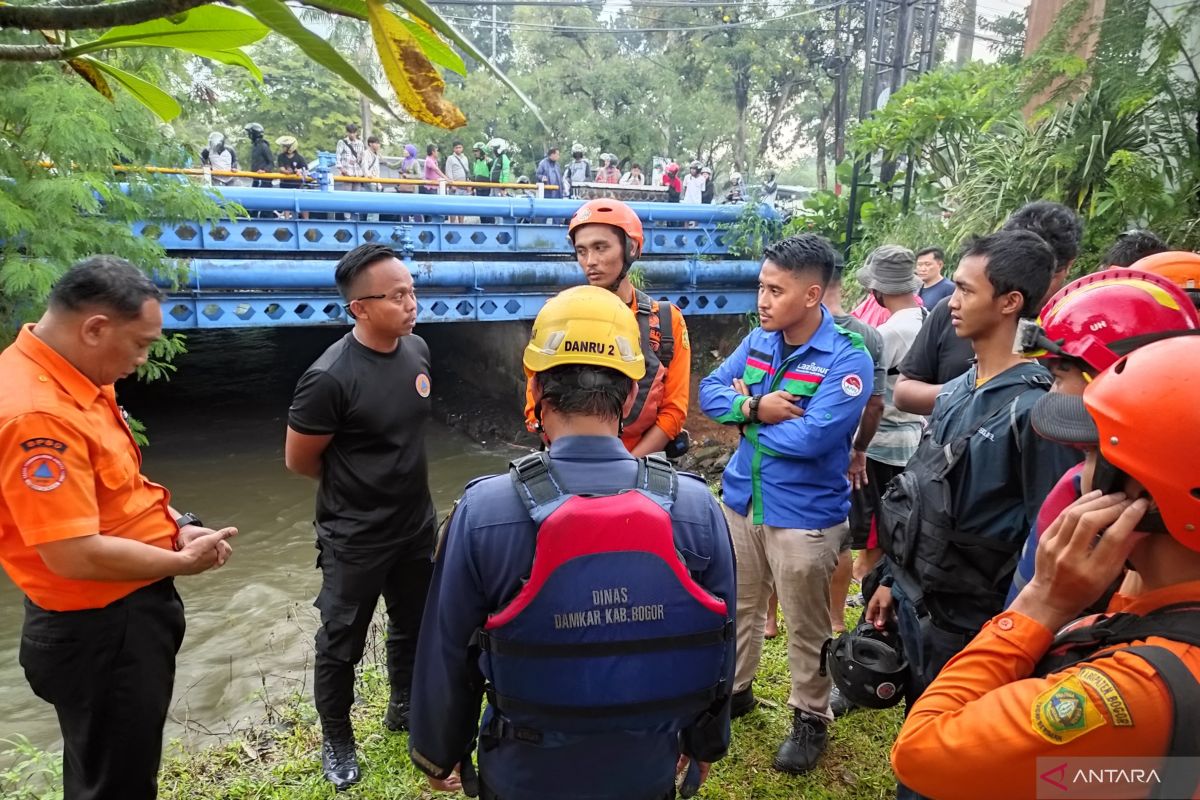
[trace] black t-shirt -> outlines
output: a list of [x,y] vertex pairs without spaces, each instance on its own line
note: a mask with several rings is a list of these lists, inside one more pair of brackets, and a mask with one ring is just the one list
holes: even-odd
[[308,165],[306,159],[297,151],[290,154],[284,152],[280,152],[277,159],[277,163],[280,168],[288,168],[295,173],[300,170],[307,169]]
[[317,538],[337,549],[356,550],[400,548],[416,556],[432,549],[436,514],[430,493],[424,436],[431,413],[429,349],[418,335],[403,337],[394,353],[381,353],[367,348],[350,333],[328,348],[299,379],[289,414],[288,425],[301,434],[334,436],[324,453],[316,506]]
[[944,384],[967,371],[975,357],[970,340],[958,337],[951,323],[948,297],[938,303],[928,315],[921,329],[900,366],[900,372],[906,377],[931,384]]

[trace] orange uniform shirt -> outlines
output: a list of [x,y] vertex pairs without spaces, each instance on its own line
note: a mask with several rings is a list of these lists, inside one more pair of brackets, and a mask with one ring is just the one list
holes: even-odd
[[[663,430],[671,440],[677,437],[683,429],[688,413],[690,394],[691,354],[687,328],[683,315],[678,308],[671,304],[672,333],[674,340],[674,353],[663,382],[663,400],[657,411],[655,426]],[[527,382],[527,391],[525,413],[528,431],[536,432],[537,421],[535,416],[531,377]],[[644,434],[622,435],[622,442],[631,451]],[[638,309],[636,293],[630,304],[631,310],[636,314]],[[642,342],[642,348],[648,347],[650,343]]]
[[67,579],[50,572],[35,548],[40,544],[96,534],[127,538],[170,549],[177,533],[166,489],[145,479],[140,473],[141,455],[118,407],[113,386],[98,387],[32,333],[32,326],[24,327],[13,344],[0,353],[0,515],[0,564],[18,587],[38,606],[55,612],[103,607],[153,581],[115,582]]
[[[892,763],[898,779],[917,792],[940,800],[1037,797],[1039,757],[1162,757],[1167,751],[1173,720],[1173,708],[1164,682],[1146,660],[1117,650],[1110,656],[1079,664],[1043,678],[1028,677],[1053,640],[1052,632],[1020,613],[1006,612],[992,619],[966,648],[950,661],[913,707],[892,750]],[[1142,615],[1171,604],[1200,600],[1200,580],[1131,597],[1115,597],[1109,610]],[[1146,642],[1173,651],[1200,679],[1200,648],[1151,636]],[[1195,709],[1179,709],[1179,713],[1195,713]]]

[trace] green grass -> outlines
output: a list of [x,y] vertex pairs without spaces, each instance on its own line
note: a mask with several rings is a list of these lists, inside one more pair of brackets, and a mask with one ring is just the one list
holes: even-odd
[[[347,800],[411,800],[451,796],[430,792],[424,776],[408,761],[406,735],[388,732],[381,723],[388,696],[386,681],[378,664],[365,665],[359,681],[360,701],[355,705],[354,722],[365,779],[357,786],[338,796],[321,776],[319,765],[320,733],[310,697],[295,695],[278,704],[267,705],[262,722],[226,744],[186,753],[175,744],[165,755],[160,782],[161,800],[311,800],[338,797]],[[853,712],[830,726],[830,744],[817,769],[804,776],[788,776],[771,769],[773,755],[789,729],[791,713],[785,704],[789,689],[786,655],[786,634],[781,630],[780,637],[766,642],[754,692],[765,702],[750,714],[734,722],[731,751],[714,769],[700,796],[712,800],[779,800],[803,797],[812,800],[879,800],[894,796],[895,786],[887,754],[900,726],[901,710]],[[22,751],[25,760],[0,775],[0,797],[43,800],[62,796],[58,774],[48,754]],[[22,764],[58,784],[58,790],[46,788],[44,780],[21,778]]]

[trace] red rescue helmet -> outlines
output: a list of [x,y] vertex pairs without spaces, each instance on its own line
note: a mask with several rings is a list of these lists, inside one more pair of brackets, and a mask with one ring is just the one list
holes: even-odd
[[1184,546],[1200,552],[1200,458],[1194,457],[1200,446],[1200,336],[1183,336],[1150,343],[1130,353],[1100,375],[1084,390],[1083,401],[1098,429],[1101,456],[1113,466],[1137,480],[1151,496],[1167,531]]
[[1043,355],[1075,358],[1084,363],[1092,375],[1098,375],[1139,343],[1139,338],[1176,331],[1200,329],[1200,316],[1190,299],[1172,282],[1158,275],[1130,268],[1115,268],[1085,276],[1063,287],[1045,305],[1038,320],[1046,340]]
[[618,200],[603,198],[589,201],[579,208],[569,222],[568,235],[573,244],[575,229],[590,224],[603,224],[615,227],[622,233],[625,245],[624,256],[626,270],[640,257],[644,241],[644,232],[640,218],[630,206]]

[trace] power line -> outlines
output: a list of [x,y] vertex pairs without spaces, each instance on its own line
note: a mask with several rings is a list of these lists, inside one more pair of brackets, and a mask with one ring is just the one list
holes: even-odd
[[[852,0],[839,0],[830,4],[765,19],[703,25],[666,27],[631,27],[627,28],[588,26],[576,26],[547,23],[540,23],[499,20],[494,25],[519,29],[571,33],[630,34],[642,33],[689,32],[743,28],[750,28],[766,24],[774,24],[781,21],[824,12],[848,5]],[[470,22],[487,27],[492,24],[490,20],[450,15],[443,15],[447,20]],[[782,30],[775,27],[774,31]]]

